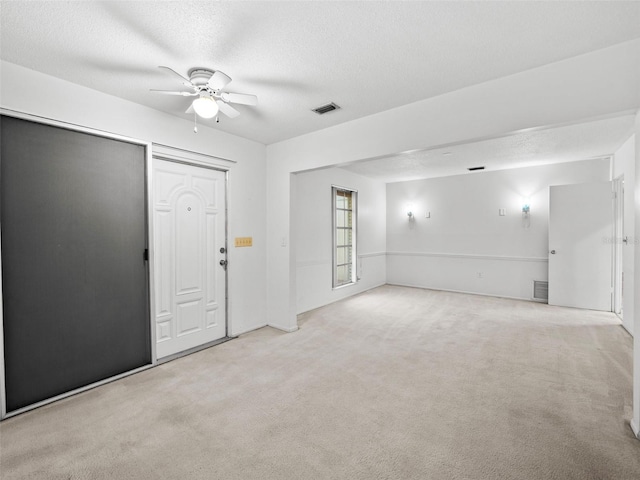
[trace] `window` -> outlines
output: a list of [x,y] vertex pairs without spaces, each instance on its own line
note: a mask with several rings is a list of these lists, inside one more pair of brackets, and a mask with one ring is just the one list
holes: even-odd
[[358,192],[334,186],[332,187],[333,220],[333,288],[355,283],[357,279],[356,274],[356,218],[357,212],[356,207],[357,193]]

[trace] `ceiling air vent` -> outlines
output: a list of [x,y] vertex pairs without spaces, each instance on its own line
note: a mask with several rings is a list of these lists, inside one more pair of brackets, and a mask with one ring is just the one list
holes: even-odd
[[311,110],[318,114],[322,115],[327,113],[342,108],[336,104],[332,102],[325,105],[320,106]]
[[476,171],[483,170],[486,168],[483,166],[480,166],[476,167],[471,167],[467,169],[470,171]]

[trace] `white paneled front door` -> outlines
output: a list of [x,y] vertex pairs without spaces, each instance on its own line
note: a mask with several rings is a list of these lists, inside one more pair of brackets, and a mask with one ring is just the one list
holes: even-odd
[[225,268],[219,264],[221,260],[226,260],[225,207],[225,172],[161,160],[153,159],[153,207],[155,300],[156,354],[158,359],[208,343],[226,336],[226,322],[225,299],[226,295]]

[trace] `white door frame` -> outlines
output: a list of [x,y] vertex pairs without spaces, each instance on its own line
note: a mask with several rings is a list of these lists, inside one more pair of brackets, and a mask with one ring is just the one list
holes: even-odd
[[[226,331],[227,337],[232,338],[233,315],[230,314],[229,305],[229,265],[232,265],[232,256],[229,247],[228,239],[229,199],[229,175],[233,167],[238,161],[220,157],[153,142],[152,147],[151,163],[154,158],[193,166],[206,168],[225,172],[225,245],[228,263],[225,275],[225,315]],[[153,224],[149,223],[149,242],[152,247],[153,244]],[[149,209],[150,221],[152,222],[153,212],[153,208],[151,195],[149,195]],[[150,314],[155,323],[155,305],[152,301],[151,305],[153,309]],[[150,266],[153,267],[152,257],[152,253],[150,250]],[[151,280],[153,283],[153,269],[150,273]],[[168,357],[162,361],[170,360],[176,357]],[[190,354],[191,351],[186,351],[182,355]],[[149,171],[151,172],[153,165],[150,163]],[[155,355],[153,360],[157,362]],[[151,188],[152,183],[147,187]]]
[[[6,395],[4,355],[4,330],[2,300],[2,275],[0,275],[0,420],[11,417],[70,396],[139,372],[147,369],[157,364],[155,349],[155,332],[150,326],[151,356],[151,363],[143,366],[73,390],[8,413],[6,409]],[[151,241],[150,232],[150,193],[149,176],[150,172],[152,143],[129,137],[73,124],[53,119],[4,108],[0,108],[0,115],[16,118],[33,122],[120,141],[145,147],[146,193],[146,212],[147,250]],[[149,316],[148,321],[152,322],[152,305],[151,300],[153,292],[152,278],[150,276],[150,262],[147,262],[147,284],[149,291],[147,298],[148,305],[147,312]],[[1,262],[2,254],[0,241],[0,272],[2,267]]]
[[160,160],[222,172],[225,174],[224,210],[225,214],[224,241],[227,262],[229,258],[228,231],[228,186],[229,168],[218,164],[213,164],[210,160],[237,163],[234,161],[153,143],[152,162],[148,171],[150,176],[148,188],[149,192],[149,272],[153,294],[150,299],[151,305],[151,327],[154,333],[153,338],[154,345],[152,349],[154,364],[166,362],[189,354],[230,338],[229,305],[229,286],[228,275],[229,263],[225,269],[225,338],[168,356],[158,360],[157,358],[155,329],[156,331],[155,290],[155,252],[154,247],[155,243],[153,217],[152,173],[154,169],[154,160]]
[[623,308],[623,276],[624,270],[623,263],[624,247],[623,249],[624,235],[624,173],[613,180],[612,185],[615,196],[614,201],[613,244],[613,263],[612,281],[613,285],[613,312],[620,317],[624,315]]

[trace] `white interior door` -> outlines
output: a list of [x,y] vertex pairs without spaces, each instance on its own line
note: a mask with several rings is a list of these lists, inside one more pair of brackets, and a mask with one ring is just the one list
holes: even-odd
[[211,342],[226,336],[226,313],[225,309],[226,285],[226,270],[219,262],[226,259],[226,250],[225,215],[225,172],[172,162],[154,159],[153,178],[154,275],[155,285],[156,356],[160,358]]
[[549,246],[549,304],[605,311],[612,311],[612,256],[613,198],[611,181],[600,183],[567,185],[550,187]]

